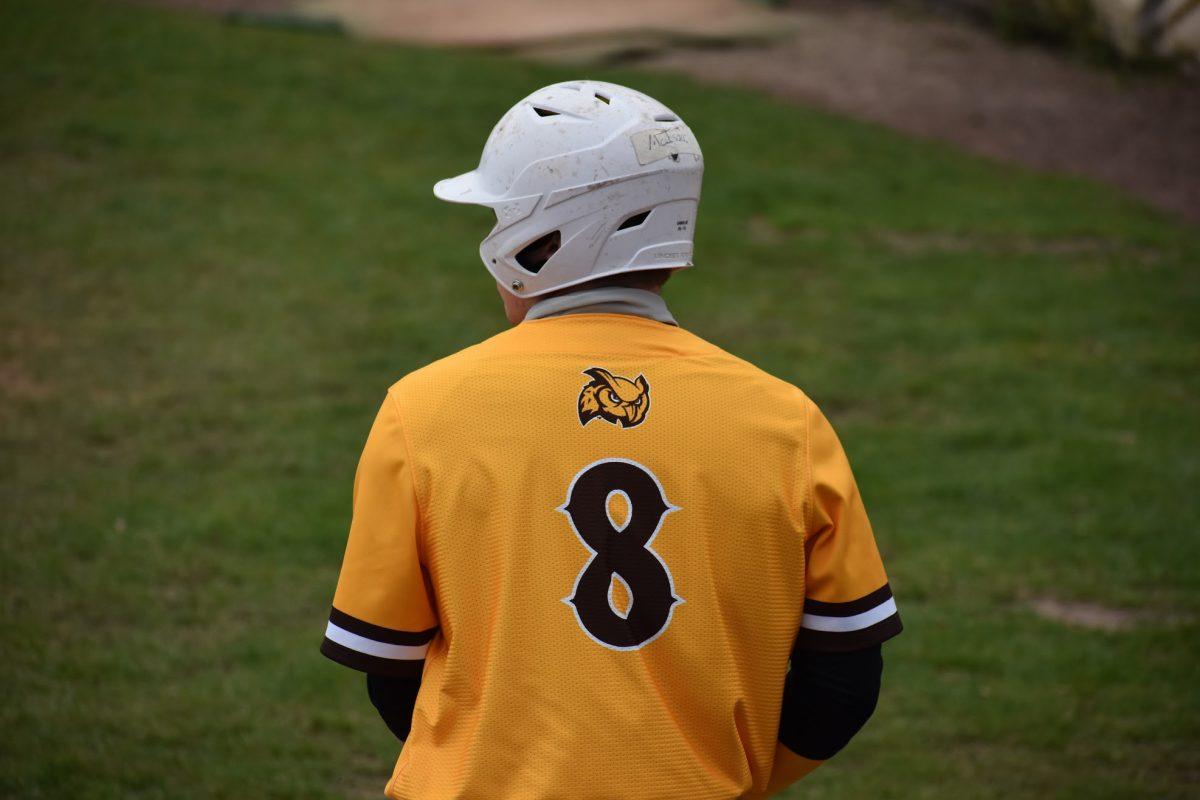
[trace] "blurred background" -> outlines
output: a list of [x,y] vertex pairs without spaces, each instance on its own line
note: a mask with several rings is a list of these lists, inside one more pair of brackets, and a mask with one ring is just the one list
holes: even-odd
[[492,124],[518,99],[540,85],[582,76],[632,85],[672,106],[699,135],[708,162],[694,270],[671,282],[666,296],[685,327],[805,388],[838,427],[861,483],[907,627],[888,648],[884,693],[876,716],[843,754],[791,791],[791,798],[1191,798],[1200,794],[1200,6],[1195,0],[795,0],[663,0],[488,4],[471,0],[173,0],[156,3],[6,0],[0,6],[0,592],[3,599],[0,793],[9,798],[363,798],[380,796],[397,747],[370,707],[360,678],[316,653],[345,539],[354,464],[383,391],[402,374],[500,330],[504,316],[474,246],[490,226],[489,211],[436,203],[432,182],[473,167]]

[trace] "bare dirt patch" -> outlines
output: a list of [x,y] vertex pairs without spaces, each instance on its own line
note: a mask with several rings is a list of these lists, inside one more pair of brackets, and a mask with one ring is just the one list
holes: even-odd
[[1186,615],[1156,612],[1148,610],[1115,608],[1087,602],[1066,601],[1051,597],[1040,597],[1029,600],[1028,607],[1040,617],[1073,627],[1110,632],[1118,632],[1154,626],[1173,626],[1187,623],[1191,619]]
[[1039,598],[1030,602],[1031,609],[1041,617],[1075,627],[1114,632],[1132,629],[1138,626],[1140,621],[1139,614],[1133,611],[1110,608],[1094,604],[1061,601],[1053,598]]
[[432,44],[511,47],[561,38],[580,38],[651,30],[670,31],[684,37],[723,37],[768,29],[777,17],[761,5],[740,0],[609,0],[602,2],[519,0],[486,3],[479,0],[439,0],[435,4],[422,0],[303,0],[299,7],[313,13],[326,14],[346,20],[352,30],[371,36],[400,40],[417,40]]
[[0,395],[11,400],[38,400],[44,398],[48,393],[47,388],[33,377],[18,360],[0,360]]

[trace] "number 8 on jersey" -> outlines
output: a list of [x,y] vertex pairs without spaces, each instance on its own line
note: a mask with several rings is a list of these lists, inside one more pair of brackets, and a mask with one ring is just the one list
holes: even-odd
[[[581,629],[597,643],[614,650],[637,650],[657,638],[669,625],[675,606],[684,601],[675,594],[672,576],[665,562],[650,546],[668,514],[679,509],[668,501],[657,477],[649,469],[631,460],[613,458],[596,461],[579,472],[571,482],[564,505],[557,509],[568,517],[572,528],[591,555],[577,576],[573,593],[563,601],[572,607]],[[614,494],[624,495],[629,504],[627,520],[619,527],[609,515],[609,501]],[[630,605],[624,614],[614,607],[610,594],[614,578],[623,582],[630,593]]]

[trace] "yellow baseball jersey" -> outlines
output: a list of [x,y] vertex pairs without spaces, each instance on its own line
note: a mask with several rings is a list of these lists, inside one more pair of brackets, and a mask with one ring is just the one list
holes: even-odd
[[901,630],[896,607],[849,464],[829,423],[804,393],[678,327],[631,315],[594,313],[531,320],[405,377],[388,390],[365,447],[355,480],[353,522],[322,651],[334,660],[371,673],[423,676],[411,730],[386,789],[388,797],[409,799],[728,800],[762,793],[772,772],[784,680],[793,647],[847,651],[883,641]]

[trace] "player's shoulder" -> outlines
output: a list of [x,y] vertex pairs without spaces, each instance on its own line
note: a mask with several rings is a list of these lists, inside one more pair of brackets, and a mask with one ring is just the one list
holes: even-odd
[[731,353],[690,331],[681,331],[692,340],[695,353],[711,362],[747,391],[765,399],[770,399],[794,407],[799,413],[814,403],[798,385],[775,375],[744,358]]
[[480,342],[443,357],[403,375],[389,387],[389,393],[398,399],[418,398],[426,396],[440,388],[457,385],[472,379],[481,364],[504,351],[515,329],[507,329]]

